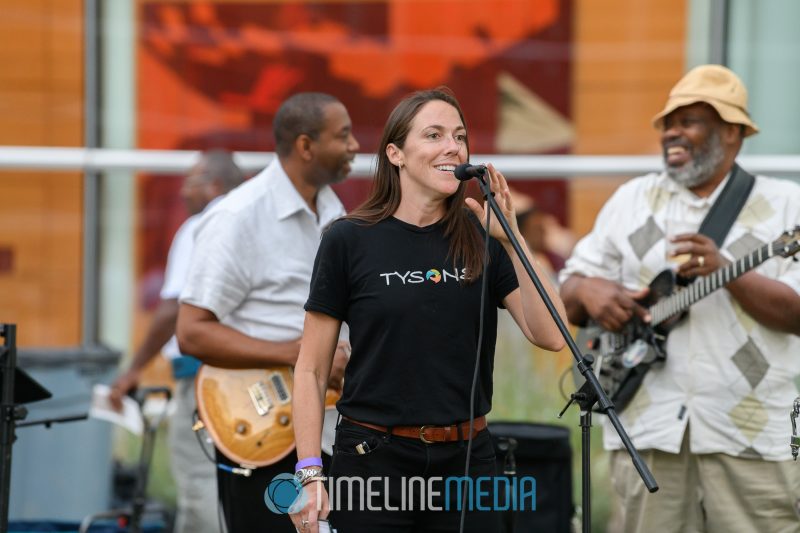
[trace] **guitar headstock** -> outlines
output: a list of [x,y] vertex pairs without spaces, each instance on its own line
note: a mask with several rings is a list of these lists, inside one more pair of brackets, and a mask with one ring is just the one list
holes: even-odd
[[785,231],[773,244],[773,249],[775,253],[785,258],[791,257],[800,252],[800,225],[794,227],[794,229]]

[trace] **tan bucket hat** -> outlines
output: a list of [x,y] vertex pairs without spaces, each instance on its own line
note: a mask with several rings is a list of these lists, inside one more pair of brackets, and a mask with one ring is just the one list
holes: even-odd
[[692,69],[681,78],[671,91],[664,109],[653,118],[653,125],[660,129],[663,125],[663,118],[677,108],[701,102],[711,105],[725,122],[745,125],[744,137],[757,133],[759,129],[751,119],[747,110],[747,104],[748,96],[746,87],[738,76],[728,68],[720,65],[702,65]]

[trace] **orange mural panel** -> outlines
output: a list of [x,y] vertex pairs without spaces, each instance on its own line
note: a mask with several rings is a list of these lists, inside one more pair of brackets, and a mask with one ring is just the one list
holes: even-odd
[[[410,91],[446,84],[463,100],[475,151],[494,152],[499,107],[503,105],[499,77],[509,75],[568,120],[570,116],[571,3],[566,0],[435,0],[425,1],[392,0],[369,2],[269,2],[262,3],[144,2],[140,3],[139,72],[139,146],[156,148],[195,147],[221,143],[245,149],[272,149],[270,126],[272,115],[283,100],[297,91],[316,90],[333,93],[349,107],[363,150],[374,149],[382,123],[398,99]],[[568,141],[555,149],[562,152],[570,149]]]
[[[223,147],[235,150],[273,151],[271,121],[282,100],[299,91],[323,91],[338,97],[348,108],[363,153],[376,150],[384,121],[398,100],[411,91],[446,84],[456,93],[464,108],[473,153],[568,153],[572,147],[571,112],[572,0],[381,0],[372,1],[194,2],[140,1],[138,5],[138,146],[156,149],[199,149]],[[162,268],[169,240],[155,234],[174,233],[176,213],[184,217],[174,184],[159,176],[142,176],[140,182],[141,211],[148,213],[141,230],[144,261],[139,273],[158,272]],[[539,203],[565,220],[566,190],[561,182],[521,182],[518,187],[536,196]],[[364,198],[370,182],[351,179],[335,187],[347,208],[352,208]],[[169,224],[154,222],[156,204]],[[156,194],[170,198],[170,211]]]

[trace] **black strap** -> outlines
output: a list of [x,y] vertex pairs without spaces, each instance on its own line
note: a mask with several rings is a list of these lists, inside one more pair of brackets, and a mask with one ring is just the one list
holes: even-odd
[[733,224],[747,200],[755,183],[755,177],[734,163],[729,180],[701,224],[698,232],[711,238],[720,249]]

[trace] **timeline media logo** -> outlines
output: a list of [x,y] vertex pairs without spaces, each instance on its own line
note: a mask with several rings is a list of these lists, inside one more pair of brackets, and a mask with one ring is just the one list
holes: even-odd
[[286,473],[282,473],[277,475],[271,480],[266,489],[264,495],[264,501],[266,505],[273,513],[280,514],[285,514],[297,512],[304,507],[308,500],[307,494],[303,491],[302,487],[292,474]]
[[[318,504],[322,501],[319,495],[323,488],[328,492],[330,510],[386,511],[442,511],[461,510],[462,506],[471,511],[536,511],[536,479],[531,476],[514,477],[496,476],[484,476],[473,478],[458,476],[422,478],[418,476],[407,478],[402,476],[393,485],[389,478],[375,476],[366,478],[341,476],[335,479],[329,477],[326,483],[315,483]],[[273,513],[282,514],[299,512],[308,502],[308,494],[290,473],[275,475],[264,493],[264,502]]]

